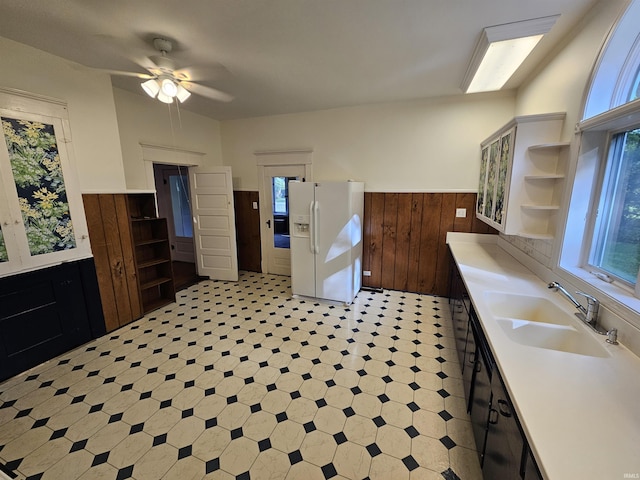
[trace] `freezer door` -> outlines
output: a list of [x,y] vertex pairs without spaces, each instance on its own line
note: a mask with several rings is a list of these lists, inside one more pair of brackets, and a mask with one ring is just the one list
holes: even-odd
[[362,211],[354,211],[354,203],[358,203],[357,199],[363,196],[363,190],[354,195],[354,188],[357,189],[364,184],[353,182],[342,182],[338,183],[319,183],[316,187],[315,197],[317,206],[314,218],[317,232],[316,283],[316,297],[348,303],[352,302],[360,286],[362,239]]
[[315,272],[315,257],[313,245],[314,234],[312,221],[313,217],[313,208],[315,204],[314,193],[314,184],[309,182],[289,182],[290,236],[291,272],[292,294],[297,295],[316,297]]

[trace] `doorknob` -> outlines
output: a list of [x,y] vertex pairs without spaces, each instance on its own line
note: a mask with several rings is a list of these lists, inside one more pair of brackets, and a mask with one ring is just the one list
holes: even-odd
[[271,229],[271,221],[270,219],[266,221],[266,223],[269,229],[270,227]]

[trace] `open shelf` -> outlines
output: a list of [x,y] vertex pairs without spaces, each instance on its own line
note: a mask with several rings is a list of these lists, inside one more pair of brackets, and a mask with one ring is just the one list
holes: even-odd
[[559,210],[559,205],[548,205],[528,204],[524,204],[520,206],[522,209],[533,210],[550,210],[552,211]]
[[569,142],[552,142],[550,143],[534,145],[529,146],[528,149],[533,151],[538,150],[553,150],[567,147],[571,146]]
[[538,233],[522,231],[518,233],[518,236],[526,238],[544,240],[552,240],[554,237],[554,235],[545,233]]
[[565,175],[561,174],[533,174],[531,175],[525,175],[524,178],[526,180],[534,180],[532,181],[541,180],[560,180],[565,178]]
[[143,312],[147,313],[171,302],[175,301],[175,290],[171,259],[171,255],[166,218],[156,218],[155,199],[154,194],[129,194],[128,199],[128,204],[130,215],[131,233],[133,242],[137,275]]
[[552,238],[555,233],[563,192],[565,174],[567,170],[570,143],[559,141],[565,116],[564,112],[516,117],[481,143],[480,174],[476,212],[477,217],[506,235],[517,235],[529,238]]

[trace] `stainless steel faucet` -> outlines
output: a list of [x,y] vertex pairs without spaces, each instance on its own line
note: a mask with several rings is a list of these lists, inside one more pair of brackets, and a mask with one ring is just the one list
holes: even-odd
[[584,296],[587,300],[587,308],[583,307],[562,285],[555,281],[548,284],[548,288],[555,291],[559,291],[568,299],[569,299],[580,312],[575,314],[597,332],[604,335],[608,333],[598,329],[597,323],[599,307],[599,302],[595,297],[580,291],[576,291],[576,294]]

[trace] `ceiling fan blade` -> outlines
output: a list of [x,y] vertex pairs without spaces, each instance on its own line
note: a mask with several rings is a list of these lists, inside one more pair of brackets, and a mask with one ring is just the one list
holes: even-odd
[[154,55],[147,58],[159,69],[165,71],[165,73],[172,72],[175,68],[175,64],[173,60],[166,56],[162,55]]
[[98,69],[105,72],[111,75],[124,76],[133,77],[141,79],[149,79],[156,78],[156,76],[148,73],[147,74],[143,73],[130,72],[126,71],[111,70],[103,69]]
[[193,93],[213,100],[224,102],[230,102],[235,98],[229,94],[216,89],[195,83],[191,82],[182,82],[181,84],[188,90]]
[[224,76],[229,76],[230,74],[229,70],[221,64],[204,67],[200,66],[192,67],[186,67],[177,69],[173,72],[176,78],[187,81],[194,82],[208,80],[210,81],[218,79]]

